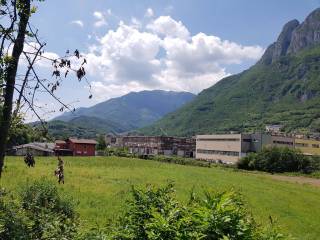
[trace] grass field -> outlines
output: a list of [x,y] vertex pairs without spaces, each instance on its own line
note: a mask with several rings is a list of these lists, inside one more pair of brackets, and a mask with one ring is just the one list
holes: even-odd
[[[125,200],[132,185],[163,184],[172,179],[175,183],[178,197],[182,200],[186,199],[192,188],[199,193],[204,189],[221,190],[228,190],[232,188],[241,192],[250,210],[258,222],[262,224],[267,223],[270,215],[278,221],[284,231],[299,239],[319,239],[320,233],[320,188],[274,180],[264,174],[255,174],[243,172],[236,172],[231,169],[209,168],[176,165],[144,160],[110,157],[78,158],[65,157],[65,178],[66,184],[60,187],[62,193],[66,193],[79,202],[78,208],[81,218],[86,226],[91,226],[97,224],[101,226],[109,219],[116,218],[125,207]],[[37,158],[35,169],[28,169],[21,158],[9,157],[6,161],[6,168],[0,186],[14,191],[27,182],[45,176],[52,180],[56,180],[53,173],[58,161],[54,158]]]

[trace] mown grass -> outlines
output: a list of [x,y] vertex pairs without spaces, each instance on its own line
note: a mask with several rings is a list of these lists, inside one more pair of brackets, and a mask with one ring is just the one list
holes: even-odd
[[[65,157],[65,178],[66,184],[60,187],[62,193],[70,195],[74,200],[79,201],[78,210],[85,226],[89,227],[97,224],[102,226],[110,219],[116,218],[125,207],[125,200],[132,185],[163,184],[170,180],[175,182],[178,198],[182,200],[186,200],[192,188],[197,192],[209,189],[214,190],[228,190],[232,188],[240,192],[257,221],[262,224],[268,223],[270,216],[278,221],[284,231],[291,234],[298,239],[319,239],[320,233],[320,188],[284,182],[271,179],[265,174],[254,174],[246,172],[234,171],[230,169],[196,167],[162,163],[153,161],[113,157],[103,157],[79,158]],[[15,191],[25,183],[44,176],[55,181],[53,173],[58,161],[54,158],[36,158],[36,167],[32,169],[27,168],[21,158],[9,157],[6,161],[6,167],[3,177],[0,181],[2,187]]]

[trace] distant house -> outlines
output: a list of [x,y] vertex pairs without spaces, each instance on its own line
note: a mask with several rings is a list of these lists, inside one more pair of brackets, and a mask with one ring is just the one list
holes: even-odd
[[88,139],[84,139],[70,138],[64,141],[58,139],[55,143],[55,147],[54,152],[55,150],[56,155],[69,156],[95,156],[95,149],[97,142],[94,140]]
[[33,142],[35,143],[30,143],[17,146],[13,147],[12,151],[10,152],[14,155],[19,156],[23,156],[27,154],[28,153],[30,153],[35,156],[50,156],[54,155],[54,151],[55,145],[54,143],[45,143]]
[[280,134],[283,128],[283,125],[266,125],[265,129],[267,133],[278,134]]

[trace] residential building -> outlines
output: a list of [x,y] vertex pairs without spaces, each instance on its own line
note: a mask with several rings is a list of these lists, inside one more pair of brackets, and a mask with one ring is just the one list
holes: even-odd
[[266,132],[269,133],[276,134],[280,134],[283,127],[283,125],[266,125]]
[[14,155],[19,156],[24,156],[28,153],[30,153],[35,156],[50,156],[54,155],[54,143],[48,143],[32,142],[34,143],[30,143],[17,146],[13,147],[12,151],[10,152]]
[[87,139],[82,139],[70,138],[65,141],[58,140],[54,143],[56,143],[55,150],[56,155],[73,156],[95,156],[95,148],[97,143],[95,140]]

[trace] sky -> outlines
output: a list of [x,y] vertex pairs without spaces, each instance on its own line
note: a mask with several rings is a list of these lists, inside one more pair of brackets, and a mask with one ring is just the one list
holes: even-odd
[[[48,0],[41,3],[36,3],[38,10],[31,18],[32,26],[38,29],[41,40],[47,43],[45,51],[52,56],[63,56],[66,50],[78,49],[87,60],[85,67],[91,88],[83,81],[79,83],[76,77],[67,79],[57,91],[57,95],[62,101],[75,107],[87,107],[114,97],[118,97],[133,91],[151,90],[156,89],[192,92],[196,94],[209,87],[228,75],[239,73],[257,62],[269,44],[275,41],[284,24],[293,19],[297,19],[301,22],[313,10],[320,6],[320,0],[161,0]],[[49,114],[43,112],[42,118],[49,119],[59,114],[58,109],[62,106],[53,100],[46,94],[40,94],[37,98],[38,104],[44,106],[53,111]],[[45,64],[39,64],[38,71],[43,78],[51,77],[52,67]],[[87,98],[92,93],[92,99]],[[33,119],[32,113],[29,118]]]

